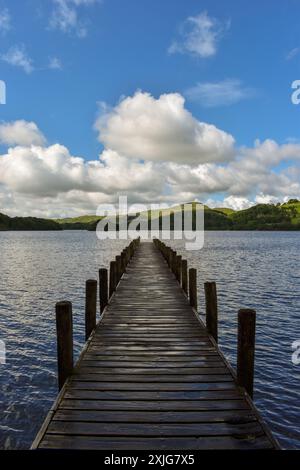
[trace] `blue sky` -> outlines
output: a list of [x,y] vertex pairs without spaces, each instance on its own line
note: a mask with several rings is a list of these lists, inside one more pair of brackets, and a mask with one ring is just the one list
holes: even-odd
[[[9,148],[24,147],[24,152],[32,144],[37,144],[45,150],[57,151],[56,144],[65,145],[70,155],[99,164],[99,154],[106,152],[100,160],[106,171],[105,177],[118,170],[116,152],[123,158],[121,168],[128,180],[128,187],[121,185],[124,192],[131,189],[130,184],[133,173],[140,170],[153,189],[153,180],[157,185],[157,192],[144,191],[142,179],[132,192],[131,200],[166,199],[165,194],[174,194],[167,202],[193,197],[211,202],[224,200],[229,205],[242,206],[263,200],[281,200],[299,195],[299,167],[298,150],[300,107],[291,103],[291,83],[300,77],[300,39],[298,15],[300,1],[296,0],[280,2],[261,1],[138,0],[0,0],[0,80],[5,81],[7,88],[6,104],[0,106],[0,160],[3,164],[1,209],[11,213],[30,212],[49,215],[93,211],[96,205],[118,193],[118,187],[95,188],[94,176],[90,179],[91,166],[85,166],[78,177],[86,180],[84,186],[67,184],[43,192],[40,187],[30,192],[29,157],[25,157],[26,169],[13,179],[11,172],[16,172],[18,155],[14,161],[5,159]],[[158,157],[137,150],[138,144],[147,146],[144,135],[124,134],[123,139],[137,139],[135,149],[123,147],[115,134],[119,128],[113,120],[120,111],[126,128],[129,118],[117,105],[128,98],[134,99],[137,90],[150,95],[152,100],[139,103],[139,114],[134,118],[139,125],[144,115],[157,122],[166,118],[151,134],[156,143],[160,143],[162,128],[171,124],[173,118],[160,109],[160,96],[177,94],[186,100],[183,105],[176,101],[174,112],[182,111],[182,142],[191,137],[184,133],[186,114],[191,113],[195,123],[213,124],[217,129],[234,138],[234,156],[226,146],[223,157],[206,154],[208,149],[198,145],[199,161],[185,156],[171,158],[167,145]],[[34,123],[47,142],[7,137],[7,132],[21,132],[10,126],[15,122]],[[235,188],[234,177],[247,180],[247,171],[254,166],[252,187]],[[99,127],[99,110],[105,108],[98,103],[106,103],[105,122]],[[268,151],[274,155],[263,157],[267,163],[263,166],[258,155]],[[175,180],[180,168],[191,173]],[[156,180],[156,172],[165,174],[165,182]],[[232,181],[222,185],[220,181],[224,168],[223,183],[231,175]],[[258,171],[263,175],[261,183],[254,178]],[[266,185],[266,173],[275,177]],[[41,181],[48,176],[44,167]],[[163,138],[165,143],[170,134],[169,129]],[[245,161],[243,172],[240,168],[240,160]],[[60,179],[64,173],[61,167],[58,171]],[[21,184],[21,179],[29,178],[26,184]],[[262,143],[255,145],[256,138]],[[209,188],[206,183],[213,179]]]

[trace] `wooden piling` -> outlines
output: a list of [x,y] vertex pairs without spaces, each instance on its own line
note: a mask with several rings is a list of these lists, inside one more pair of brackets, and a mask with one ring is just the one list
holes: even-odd
[[100,309],[100,313],[102,314],[104,310],[108,303],[108,273],[107,269],[103,268],[102,267],[99,271],[99,289]]
[[86,342],[90,336],[91,332],[93,331],[96,326],[96,319],[97,297],[97,280],[86,280],[86,290],[85,313],[85,336]]
[[127,246],[125,250],[125,252],[126,266],[127,266],[130,260],[130,256],[129,247]]
[[197,271],[195,268],[191,268],[190,270],[189,268],[189,294],[190,304],[196,311],[197,309]]
[[181,271],[182,287],[183,291],[188,295],[188,267],[187,260],[183,259],[181,263]]
[[73,327],[72,306],[71,302],[60,302],[56,304],[56,319],[57,341],[57,349],[58,371],[58,382],[59,390],[61,390],[64,384],[67,379],[71,374],[73,370]]
[[121,256],[119,255],[117,256],[116,257],[116,285],[118,284],[122,276],[122,269]]
[[205,291],[206,307],[206,325],[207,331],[215,340],[218,344],[218,314],[217,297],[216,282],[205,282],[204,287]]
[[111,298],[111,297],[115,291],[116,287],[116,261],[111,261],[110,264],[109,283],[109,298]]
[[169,267],[171,266],[171,252],[170,247],[167,246],[166,249],[166,260]]
[[121,270],[122,274],[125,272],[126,268],[126,258],[125,251],[124,249],[121,253]]
[[181,268],[182,261],[182,257],[181,255],[177,255],[176,258],[176,278],[180,285],[181,283],[181,274],[182,266]]
[[172,250],[172,258],[171,269],[174,275],[176,275],[176,271],[177,259],[176,260],[177,255],[176,251]]
[[132,241],[129,246],[130,252],[130,260],[133,256],[134,252],[134,246],[133,241]]
[[256,315],[255,310],[249,309],[241,309],[238,313],[238,342],[237,365],[237,380],[239,385],[245,388],[251,399],[253,396],[254,368],[255,346],[255,337]]

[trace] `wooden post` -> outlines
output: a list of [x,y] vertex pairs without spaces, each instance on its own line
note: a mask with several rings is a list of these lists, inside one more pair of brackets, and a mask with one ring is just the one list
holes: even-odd
[[127,246],[125,250],[126,256],[126,268],[130,260],[130,256],[129,247]]
[[217,297],[216,282],[205,282],[204,286],[205,288],[206,310],[206,325],[207,331],[215,340],[218,344],[218,314]]
[[191,268],[190,270],[189,268],[189,292],[190,304],[196,311],[197,309],[197,271],[195,268]]
[[96,319],[97,297],[97,280],[86,280],[86,292],[85,315],[85,340],[87,341],[91,333],[94,329],[96,325]]
[[162,211],[159,211],[159,234],[161,234],[162,230],[162,218],[163,217],[162,213],[163,215]]
[[116,261],[112,261],[111,263],[110,261],[110,268],[109,287],[109,298],[111,298],[111,297],[115,291],[116,287]]
[[237,380],[239,385],[245,388],[251,399],[253,396],[254,368],[255,346],[255,336],[256,314],[255,310],[247,309],[241,309],[238,313],[238,343],[237,366]]
[[178,281],[180,285],[181,283],[181,269],[182,257],[181,255],[177,255],[176,260],[176,275],[177,281]]
[[188,271],[187,260],[183,259],[181,263],[182,273],[182,277],[181,275],[182,281],[182,288],[184,292],[188,295]]
[[58,371],[58,382],[59,390],[61,390],[64,384],[68,377],[72,374],[73,368],[73,329],[72,306],[71,302],[60,302],[56,304],[56,319],[57,341],[57,349]]
[[176,275],[176,258],[177,254],[176,251],[172,250],[172,261],[171,268],[172,272]]
[[170,247],[168,247],[168,264],[171,270],[172,264],[172,251]]
[[125,250],[123,250],[121,254],[121,265],[122,275],[125,272],[126,268],[126,257]]
[[120,280],[122,275],[121,266],[121,256],[119,255],[117,256],[116,257],[116,285],[118,284]]
[[100,313],[102,314],[104,310],[108,303],[108,273],[107,269],[103,268],[99,270],[99,288],[100,308]]

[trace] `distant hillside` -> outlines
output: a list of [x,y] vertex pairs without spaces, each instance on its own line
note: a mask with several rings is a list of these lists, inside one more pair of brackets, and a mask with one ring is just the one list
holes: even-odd
[[299,201],[296,199],[291,199],[288,203],[284,203],[281,207],[287,210],[289,213],[291,217],[292,223],[295,225],[300,225],[300,201]]
[[234,230],[300,230],[300,201],[293,199],[286,203],[274,205],[268,204],[261,204],[251,207],[249,209],[233,212],[227,216],[232,220],[233,224]]
[[233,209],[227,208],[223,208],[223,207],[221,208],[214,208],[215,211],[220,212],[226,215],[229,215],[234,213],[235,211]]
[[[292,198],[289,202],[275,205],[269,204],[259,204],[244,210],[236,211],[226,208],[218,208],[212,209],[204,205],[205,215],[205,230],[276,230],[300,230],[300,201]],[[103,218],[100,216],[88,215],[71,218],[57,219],[53,220],[28,217],[16,217],[12,218],[0,213],[0,230],[96,230],[98,222]],[[168,209],[154,211],[151,213],[145,212],[138,215],[149,220],[159,219],[159,225],[162,225],[163,219],[181,210],[181,204]],[[194,212],[199,210],[200,203],[190,203],[189,208]],[[128,219],[128,223],[137,217],[129,214]],[[172,231],[174,225],[174,221],[171,216],[170,226]]]
[[37,218],[33,217],[16,217],[12,218],[0,213],[0,231],[40,231],[61,230],[61,226],[53,220]]
[[83,215],[85,216],[81,216],[73,218],[55,219],[55,222],[59,224],[63,230],[89,230],[93,228],[102,218],[101,216],[89,215]]
[[233,223],[234,230],[281,230],[290,229],[294,226],[289,208],[284,208],[281,206],[268,205],[264,204],[260,204],[248,209],[232,213],[228,216]]
[[[205,220],[204,218],[205,226],[205,230],[227,230],[232,228],[232,221],[224,214],[208,207],[204,205]],[[165,209],[161,211],[153,211],[150,217],[150,213],[142,213],[141,216],[148,217],[148,221],[151,217],[152,220],[160,218],[159,225],[160,227],[163,226],[163,219],[170,218],[170,229],[173,230],[174,228],[174,218],[172,214],[176,215],[175,214],[181,210],[181,206],[179,205],[173,207],[169,209]],[[202,209],[202,204],[198,203],[190,203],[184,207],[194,213],[199,209],[200,205]]]
[[[274,205],[270,204],[259,204],[244,210],[237,211],[227,208],[218,208],[212,209],[204,205],[205,221],[205,230],[300,230],[300,201],[296,200],[291,200],[287,203]],[[167,210],[161,211],[162,218],[169,217],[171,212],[175,213],[180,210],[180,205]],[[200,203],[189,204],[193,211],[198,210]],[[156,210],[151,218],[158,218],[160,213]],[[170,228],[173,229],[172,216],[171,218]]]

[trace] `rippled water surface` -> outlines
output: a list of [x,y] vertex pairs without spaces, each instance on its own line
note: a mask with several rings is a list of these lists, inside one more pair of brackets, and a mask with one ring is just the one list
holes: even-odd
[[[75,347],[77,355],[83,344],[84,320],[84,289],[86,278],[96,278],[98,267],[108,266],[109,262],[124,247],[125,241],[100,242],[92,232],[1,232],[0,238],[0,340],[6,343],[6,365],[0,365],[0,448],[28,448],[32,441],[57,393],[56,374],[56,347],[54,306],[56,301],[65,299],[73,301]],[[240,307],[248,307],[257,309],[257,335],[255,385],[255,403],[284,448],[300,448],[300,366],[292,363],[292,343],[300,338],[300,278],[299,263],[300,233],[234,232],[207,232],[204,249],[198,252],[185,252],[182,242],[172,242],[189,261],[189,266],[198,268],[199,311],[203,314],[203,283],[208,280],[217,280],[220,315],[220,345],[234,367],[236,358],[237,312]]]

